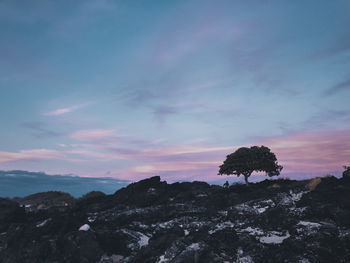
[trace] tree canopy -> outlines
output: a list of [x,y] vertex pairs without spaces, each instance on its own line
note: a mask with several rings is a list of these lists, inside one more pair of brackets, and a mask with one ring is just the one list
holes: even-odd
[[249,148],[243,147],[238,149],[234,152],[228,155],[223,163],[220,167],[218,174],[221,175],[225,174],[228,175],[238,175],[236,176],[244,175],[246,184],[248,184],[248,177],[254,172],[266,172],[266,175],[271,176],[278,176],[283,168],[277,163],[277,159],[275,155],[268,147],[262,146],[253,146]]

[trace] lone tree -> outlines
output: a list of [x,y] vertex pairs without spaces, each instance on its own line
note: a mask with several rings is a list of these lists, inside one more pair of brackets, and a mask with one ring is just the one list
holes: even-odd
[[253,146],[249,148],[245,147],[240,148],[231,154],[227,155],[226,159],[220,167],[218,175],[236,175],[238,176],[243,175],[245,179],[245,182],[248,186],[248,178],[254,171],[259,172],[263,171],[270,177],[274,176],[278,176],[283,168],[282,166],[278,165],[276,155],[267,147],[263,146],[259,147],[257,146]]

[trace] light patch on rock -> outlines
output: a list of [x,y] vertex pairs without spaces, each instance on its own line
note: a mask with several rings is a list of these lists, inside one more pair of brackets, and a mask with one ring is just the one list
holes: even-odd
[[173,227],[176,222],[175,220],[171,220],[169,221],[163,222],[157,225],[161,228],[164,228],[165,229]]
[[187,227],[189,227],[191,229],[195,229],[195,231],[197,231],[204,226],[208,225],[210,223],[206,221],[193,221],[191,222],[188,224],[187,223]]
[[91,223],[95,221],[96,219],[96,217],[88,217],[88,221]]
[[132,209],[128,208],[123,211],[122,211],[115,215],[117,216],[121,216],[124,215],[129,216],[137,214],[147,214],[159,210],[161,206],[159,205],[157,206],[155,206],[143,208],[136,208]]
[[313,222],[304,221],[300,221],[297,225],[300,225],[313,228],[317,228],[321,226],[321,224]]
[[90,226],[87,224],[82,225],[79,229],[79,231],[86,231],[90,230]]
[[268,208],[276,206],[275,205],[275,203],[270,199],[266,200],[264,200],[256,203],[253,205],[253,209],[259,214],[260,214],[266,211]]
[[275,204],[271,199],[267,199],[269,200],[265,200],[256,202],[248,202],[244,203],[234,206],[235,209],[239,211],[237,212],[242,215],[247,213],[252,214],[260,214],[265,212],[268,208],[276,206],[275,205]]
[[140,232],[138,232],[140,236],[139,238],[140,238],[139,242],[138,243],[140,248],[141,248],[148,245],[149,241],[150,238],[146,235]]
[[285,195],[281,200],[279,204],[282,205],[294,205],[299,201],[300,201],[303,195],[309,191],[304,191],[296,192],[296,193],[291,190],[290,190],[289,194],[285,194]]
[[37,228],[45,226],[47,222],[51,220],[51,218],[50,218],[48,219],[47,219],[43,221],[42,222],[37,224],[36,227],[39,227]]
[[164,263],[168,261],[166,260],[164,255],[161,255],[158,260],[157,263]]
[[309,191],[302,191],[298,193],[291,192],[293,191],[291,190],[290,189],[290,194],[291,198],[294,203],[300,201],[303,195]]
[[280,244],[286,239],[290,237],[290,235],[288,231],[287,232],[285,235],[281,235],[283,234],[278,232],[272,231],[274,232],[270,232],[267,236],[260,237],[259,240],[261,243],[268,244]]
[[236,263],[254,263],[254,261],[252,259],[249,255],[247,256],[243,256],[244,252],[243,252],[242,248],[238,248],[237,251],[237,258],[235,262]]
[[143,247],[148,245],[150,237],[140,232],[127,229],[122,229],[121,231],[131,237],[133,241],[132,243],[127,246],[132,249],[134,249],[133,250],[142,248]]
[[263,235],[264,233],[261,229],[257,228],[248,227],[244,229],[239,230],[241,231],[239,232],[248,232],[250,236],[251,235]]
[[248,256],[238,258],[236,261],[236,263],[254,263],[253,259],[248,255]]
[[200,248],[200,244],[198,243],[193,243],[189,246],[188,247],[187,249],[194,250],[199,250]]
[[255,213],[254,209],[248,205],[244,203],[242,204],[240,204],[233,207],[238,211],[238,214],[243,215],[247,213]]
[[313,222],[303,221],[301,221],[296,225],[300,227],[296,229],[298,234],[301,233],[303,233],[309,235],[316,233],[317,231],[321,226],[321,224]]
[[133,222],[131,225],[138,227],[142,229],[148,229],[149,227],[149,226],[137,221]]
[[247,232],[248,234],[253,236],[262,243],[267,244],[279,244],[281,243],[286,239],[290,237],[288,230],[285,235],[283,233],[275,231],[272,231],[264,233],[264,231],[258,228],[253,228],[249,226],[247,228],[239,230],[239,232]]
[[346,229],[339,229],[339,237],[343,238],[349,236],[350,236],[350,230]]
[[92,213],[89,213],[88,216],[87,220],[91,223],[95,221],[97,219],[98,215],[98,213],[96,212]]
[[260,213],[259,214],[264,212],[270,207],[267,206],[265,207],[252,207],[258,212],[256,213]]
[[220,223],[216,225],[215,229],[211,230],[208,231],[208,232],[210,235],[213,234],[218,231],[222,230],[226,228],[233,228],[234,226],[234,224],[230,221],[225,221],[227,222]]
[[218,214],[222,216],[227,216],[228,215],[228,211],[223,210],[219,210],[221,211],[218,211]]
[[184,235],[187,236],[188,236],[190,232],[189,231],[185,229],[184,231]]

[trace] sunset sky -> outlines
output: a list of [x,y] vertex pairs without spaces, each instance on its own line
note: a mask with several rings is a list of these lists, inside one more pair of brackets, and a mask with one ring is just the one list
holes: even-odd
[[333,0],[297,1],[269,0],[243,1],[177,1],[127,0],[45,1],[26,1],[6,0],[0,3],[0,170],[42,171],[49,174],[72,174],[84,177],[110,177],[133,181],[156,175],[167,181],[188,180],[202,180],[210,182],[218,180],[218,167],[229,153],[242,146],[265,145],[276,153],[279,163],[285,167],[282,174],[291,178],[308,178],[329,173],[340,175],[343,165],[350,165],[350,1]]

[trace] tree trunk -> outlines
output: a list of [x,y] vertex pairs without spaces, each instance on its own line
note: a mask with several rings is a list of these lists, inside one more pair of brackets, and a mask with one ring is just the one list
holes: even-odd
[[246,185],[248,186],[249,185],[248,180],[249,175],[244,175]]

